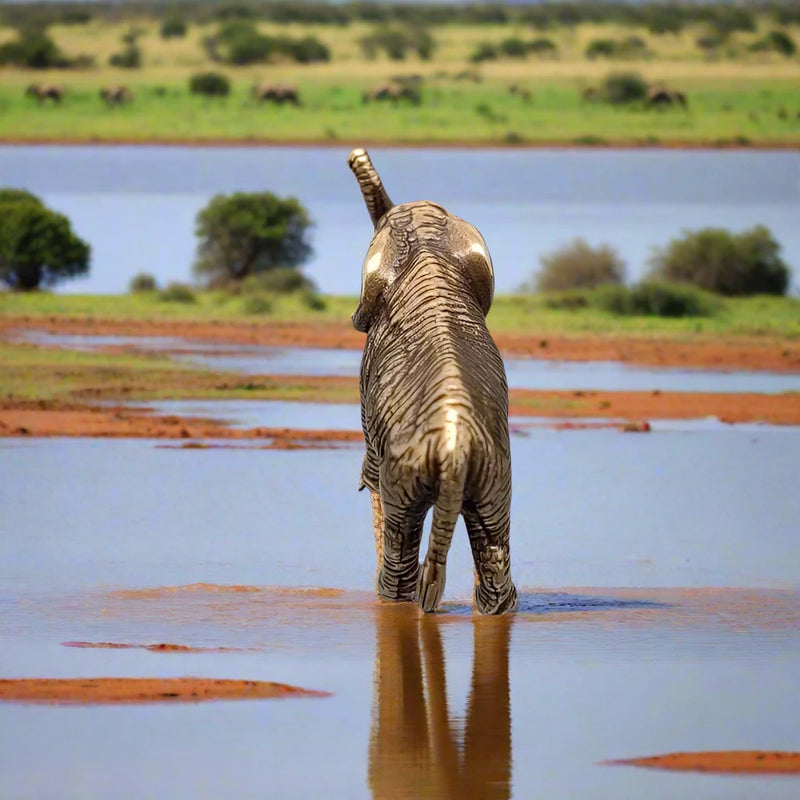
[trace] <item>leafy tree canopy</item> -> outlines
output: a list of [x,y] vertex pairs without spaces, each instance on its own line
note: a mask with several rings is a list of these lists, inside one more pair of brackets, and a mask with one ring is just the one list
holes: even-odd
[[281,198],[269,192],[257,193],[235,193],[231,195],[216,195],[196,218],[196,234],[199,240],[194,272],[212,285],[244,279],[248,276],[282,267],[298,267],[307,261],[313,251],[308,239],[309,229],[313,224],[307,211],[295,197]]
[[662,250],[655,251],[650,261],[650,274],[653,279],[689,283],[706,290],[730,296],[760,294],[785,294],[789,283],[789,268],[780,256],[780,246],[766,227],[759,225],[738,234],[733,234],[723,229],[709,228],[687,232],[680,238],[674,239]]
[[44,286],[51,286],[63,280],[88,273],[90,257],[90,246],[72,232],[68,218],[47,208],[37,197],[23,190],[13,189],[0,190],[0,279],[13,288],[31,290]]

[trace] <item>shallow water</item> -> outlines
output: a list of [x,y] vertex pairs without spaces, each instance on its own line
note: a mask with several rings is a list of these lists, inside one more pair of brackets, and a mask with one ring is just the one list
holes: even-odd
[[[749,371],[722,372],[713,370],[652,367],[618,362],[570,362],[524,358],[504,358],[509,387],[548,390],[650,391],[779,393],[800,390],[800,375]],[[292,348],[207,343],[171,337],[98,336],[53,334],[39,331],[25,331],[17,334],[16,339],[39,344],[88,351],[106,347],[130,346],[142,350],[167,353],[176,359],[215,370],[241,372],[249,374],[358,376],[362,351],[344,349]]]
[[[734,427],[628,436],[612,431],[532,431],[514,439],[513,559],[515,579],[522,590],[520,614],[511,620],[471,620],[471,568],[465,531],[459,526],[449,562],[445,613],[420,621],[415,608],[377,607],[371,589],[374,567],[368,497],[356,493],[360,448],[326,451],[174,450],[144,440],[4,439],[0,445],[0,640],[4,676],[198,676],[272,680],[333,692],[333,698],[137,707],[49,707],[0,704],[4,798],[169,796],[179,798],[248,797],[561,798],[795,798],[799,779],[683,775],[600,765],[602,760],[682,750],[725,749],[800,749],[800,702],[795,677],[800,666],[800,605],[797,539],[800,497],[795,490],[800,430]],[[63,647],[61,641],[240,647],[243,652],[193,654]]]
[[[430,198],[479,227],[493,256],[498,292],[513,291],[539,267],[538,257],[580,236],[593,245],[610,243],[628,263],[630,279],[641,277],[653,247],[662,246],[686,229],[722,227],[737,231],[764,223],[783,246],[783,258],[795,269],[800,260],[800,231],[796,223],[800,209],[800,158],[796,152],[640,150],[374,149],[371,154],[395,203]],[[41,194],[48,204],[71,217],[75,230],[93,246],[93,265],[90,277],[64,284],[64,292],[124,292],[131,277],[142,270],[156,275],[161,283],[189,280],[195,255],[194,218],[215,194],[237,191],[267,191],[299,198],[317,223],[313,233],[315,253],[306,270],[325,293],[355,295],[371,229],[358,189],[345,163],[349,147],[303,148],[107,147],[103,146],[0,146],[0,170],[4,183]]]

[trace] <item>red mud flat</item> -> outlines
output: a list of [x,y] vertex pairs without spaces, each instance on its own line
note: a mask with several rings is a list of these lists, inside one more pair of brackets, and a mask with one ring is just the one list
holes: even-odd
[[[116,407],[54,401],[24,401],[0,400],[0,437],[44,437],[65,436],[127,438],[154,438],[171,440],[236,440],[267,449],[337,448],[362,443],[362,433],[357,430],[312,430],[262,427],[237,430],[215,420],[153,415],[146,408]],[[777,425],[800,425],[800,397],[796,393],[772,394],[744,394],[659,392],[551,391],[511,390],[509,413],[513,416],[528,416],[558,420],[596,419],[609,420],[603,425],[627,431],[647,432],[649,419],[695,419],[716,418],[725,423],[763,423]],[[552,423],[556,427],[567,429],[578,426],[572,423]],[[353,383],[354,403],[358,397],[355,379]],[[194,442],[186,447],[207,447]]]
[[244,648],[230,647],[198,647],[168,643],[142,644],[106,642],[66,641],[61,643],[62,646],[78,648],[123,649],[142,649],[152,652],[206,653],[239,652],[244,652]]
[[215,700],[271,699],[295,697],[325,697],[331,694],[327,692],[306,689],[273,682],[185,677],[181,678],[88,678],[54,679],[33,678],[17,679],[0,679],[0,702],[40,703],[47,704],[137,704],[163,702],[199,702]]
[[[493,334],[500,350],[507,356],[528,356],[549,360],[578,361],[618,361],[666,367],[687,367],[726,370],[750,370],[780,372],[800,372],[800,342],[777,338],[711,337],[707,339],[697,336],[685,341],[653,337],[577,336],[552,335],[532,332],[528,334]],[[263,322],[255,323],[224,321],[205,322],[177,320],[120,320],[89,317],[34,317],[11,315],[0,318],[0,333],[23,329],[60,334],[145,336],[164,336],[219,343],[362,350],[365,336],[355,331],[348,321],[321,323]]]
[[708,752],[682,752],[638,758],[613,760],[601,762],[606,765],[618,765],[644,767],[666,770],[723,774],[758,774],[795,775],[800,773],[800,752],[778,751],[710,751]]

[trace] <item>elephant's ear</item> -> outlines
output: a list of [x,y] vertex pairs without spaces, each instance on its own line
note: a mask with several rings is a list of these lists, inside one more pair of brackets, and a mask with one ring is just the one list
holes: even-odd
[[455,224],[451,227],[450,238],[450,246],[457,262],[468,276],[473,287],[475,297],[484,315],[487,315],[492,304],[494,291],[494,274],[492,260],[487,246],[482,236],[474,226],[459,218],[455,217]]
[[374,236],[367,253],[362,268],[360,301],[352,317],[353,327],[362,332],[367,332],[383,302],[385,292],[397,276],[394,267],[396,260],[396,253],[392,243],[388,228],[384,228]]

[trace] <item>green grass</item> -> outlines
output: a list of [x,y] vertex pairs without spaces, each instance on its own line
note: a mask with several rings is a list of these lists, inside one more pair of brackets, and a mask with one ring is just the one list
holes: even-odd
[[[800,298],[761,297],[721,299],[719,310],[711,317],[674,319],[645,316],[620,316],[592,307],[573,310],[549,308],[543,295],[498,295],[488,318],[489,327],[493,332],[514,334],[662,336],[680,338],[699,336],[774,337],[792,339],[800,337]],[[238,321],[250,324],[268,324],[272,322],[294,322],[300,324],[326,323],[349,327],[351,315],[357,304],[357,298],[324,296],[325,309],[317,311],[309,309],[298,298],[290,296],[273,296],[269,313],[250,315],[243,313],[246,297],[231,297],[222,293],[198,291],[196,304],[170,303],[149,295],[69,295],[46,292],[24,293],[0,292],[0,317],[30,327],[55,316],[102,320],[178,320],[202,322],[223,322]]]
[[651,144],[678,142],[715,144],[740,143],[787,145],[800,142],[800,84],[795,80],[751,80],[743,82],[698,82],[688,88],[689,110],[650,110],[581,103],[579,83],[565,80],[529,81],[535,98],[529,103],[508,93],[508,82],[496,79],[477,84],[456,84],[448,80],[428,81],[421,106],[362,104],[363,82],[345,84],[306,80],[298,83],[304,105],[299,108],[257,104],[249,95],[248,85],[239,79],[228,99],[207,99],[190,95],[184,86],[171,84],[163,95],[158,85],[146,83],[134,87],[137,99],[129,106],[108,109],[100,102],[95,87],[71,86],[62,106],[40,105],[23,94],[21,87],[5,84],[0,89],[0,136],[6,139],[96,141],[207,141],[211,140],[325,142],[459,142],[463,143],[616,142]]
[[[652,36],[646,30],[612,25],[585,25],[546,32],[559,44],[559,59],[504,60],[480,65],[481,83],[455,79],[464,70],[477,70],[467,59],[478,43],[517,36],[530,40],[537,32],[511,26],[444,26],[431,30],[439,44],[432,61],[365,60],[357,42],[373,28],[363,23],[344,27],[258,25],[266,33],[317,36],[332,48],[332,62],[309,66],[283,63],[224,68],[210,61],[200,43],[217,29],[215,25],[191,26],[187,38],[165,42],[158,37],[158,23],[145,17],[112,23],[98,20],[84,26],[53,26],[49,33],[68,55],[89,54],[96,58],[97,68],[41,72],[0,67],[0,140],[135,141],[337,142],[360,143],[448,143],[514,145],[558,142],[585,145],[614,144],[793,145],[800,143],[800,89],[796,58],[747,55],[747,44],[763,33],[736,34],[729,45],[737,57],[706,61],[693,42],[701,30],[686,30],[679,36]],[[690,111],[629,109],[580,102],[581,89],[600,83],[607,72],[637,70],[650,82],[664,82],[688,93]],[[362,104],[362,92],[395,75],[417,73],[425,77],[422,106]],[[586,60],[583,55],[587,43],[597,37],[620,37],[634,34],[644,39],[654,56],[642,61]],[[248,93],[252,84],[267,80],[298,85],[304,106],[281,108],[254,102]],[[188,94],[188,79],[193,73],[211,69],[225,72],[234,84],[231,97],[207,100]],[[139,41],[144,54],[144,67],[133,71],[108,67],[108,55],[121,49],[120,37],[133,25],[146,31]],[[32,81],[61,83],[67,92],[62,106],[40,105],[23,92]],[[137,95],[130,107],[107,108],[97,95],[100,87],[123,82]],[[531,92],[531,103],[508,92],[513,83]],[[12,37],[11,30],[0,28],[0,40]],[[800,41],[797,25],[788,31]]]

